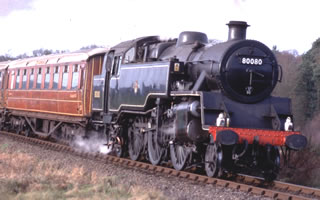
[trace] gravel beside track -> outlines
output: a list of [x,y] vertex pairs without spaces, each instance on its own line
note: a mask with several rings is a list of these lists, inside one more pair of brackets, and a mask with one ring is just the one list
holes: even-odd
[[88,171],[95,171],[97,175],[112,176],[117,177],[122,184],[129,184],[133,186],[139,186],[143,188],[147,191],[152,189],[160,191],[167,199],[175,199],[179,200],[190,199],[265,199],[271,199],[266,197],[256,196],[235,190],[207,184],[200,184],[180,178],[169,176],[165,176],[158,174],[150,174],[150,172],[145,172],[141,170],[132,169],[119,166],[113,164],[109,164],[93,161],[69,154],[65,154],[36,146],[15,141],[0,134],[0,145],[7,145],[7,151],[12,152],[20,151],[43,161],[53,161],[67,169],[75,167],[82,167]]

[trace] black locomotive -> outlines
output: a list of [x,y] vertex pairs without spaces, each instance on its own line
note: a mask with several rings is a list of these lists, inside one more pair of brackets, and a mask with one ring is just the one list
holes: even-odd
[[154,36],[140,38],[122,43],[110,49],[105,57],[103,70],[102,74],[94,77],[93,92],[101,94],[93,98],[93,119],[100,122],[107,136],[108,143],[119,156],[123,155],[127,148],[130,158],[136,160],[144,155],[152,164],[156,165],[163,161],[170,160],[175,168],[180,170],[193,165],[204,166],[208,176],[221,176],[225,171],[236,172],[249,169],[261,172],[267,179],[274,179],[278,173],[280,162],[280,147],[286,159],[288,150],[300,150],[306,146],[306,138],[293,130],[291,106],[290,99],[269,96],[281,78],[282,72],[272,51],[261,42],[246,39],[246,30],[248,26],[246,22],[230,21],[229,25],[229,38],[227,42],[216,44],[209,43],[206,34],[198,32],[182,32],[177,39],[163,41]]
[[229,41],[217,44],[210,43],[205,33],[195,32],[182,32],[178,39],[164,41],[155,36],[144,37],[121,43],[109,49],[96,49],[84,52],[79,52],[24,59],[16,61],[0,63],[0,129],[12,130],[29,136],[33,134],[72,141],[75,136],[87,137],[98,136],[110,152],[118,156],[129,156],[132,160],[145,159],[155,165],[170,161],[175,169],[181,170],[187,167],[195,166],[205,170],[208,176],[221,176],[226,172],[261,172],[267,180],[275,179],[280,169],[280,152],[287,162],[291,150],[300,150],[306,146],[307,140],[299,132],[295,132],[292,121],[291,103],[290,99],[270,96],[277,83],[281,79],[282,73],[274,55],[270,49],[260,42],[246,39],[247,22],[229,21]]

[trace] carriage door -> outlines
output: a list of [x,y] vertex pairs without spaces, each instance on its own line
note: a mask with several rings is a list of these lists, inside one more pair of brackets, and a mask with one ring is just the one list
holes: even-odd
[[93,90],[92,109],[93,111],[97,111],[101,112],[106,110],[106,105],[108,94],[107,95],[108,91],[107,89],[109,84],[109,77],[111,65],[113,57],[113,52],[108,52],[104,57],[103,65],[101,74],[93,76]]
[[118,80],[120,75],[120,66],[122,62],[122,55],[114,55],[113,58],[113,60],[111,68],[109,85],[108,98],[108,111],[116,111],[119,106],[117,105],[121,104],[121,96],[120,94],[121,88],[119,88]]
[[109,91],[109,86],[111,74],[111,70],[114,56],[114,51],[110,51],[106,57],[107,57],[106,64],[105,63],[104,68],[106,69],[106,73],[105,80],[106,78],[105,90],[105,94],[104,109],[105,107],[104,111],[107,112],[108,108]]
[[4,89],[3,84],[4,86],[4,80],[3,80],[5,76],[4,75],[5,71],[3,70],[4,71],[0,71],[0,93],[1,91],[0,98],[0,108],[4,107],[5,98],[4,97],[5,93],[4,95]]

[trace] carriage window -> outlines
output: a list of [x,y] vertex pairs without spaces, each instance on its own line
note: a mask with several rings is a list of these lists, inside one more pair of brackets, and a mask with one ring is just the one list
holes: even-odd
[[80,68],[81,72],[80,79],[80,89],[84,88],[83,87],[83,84],[85,76],[85,69],[84,68]]
[[34,69],[31,69],[29,77],[29,89],[32,89],[33,88],[34,78]]
[[79,77],[79,68],[78,64],[74,64],[76,65],[73,65],[73,71],[72,80],[72,84],[71,89],[77,89]]
[[135,49],[133,46],[130,50],[129,49],[125,55],[124,63],[130,63],[134,61],[135,55]]
[[18,69],[17,71],[16,82],[15,88],[18,89],[19,89],[20,77],[20,71],[22,71]]
[[46,68],[45,81],[44,88],[47,89],[49,89],[50,79],[50,67],[48,67]]
[[3,84],[4,82],[5,76],[5,72],[3,71],[4,72],[0,72],[0,89],[4,89],[5,84]]
[[37,89],[41,89],[42,77],[42,69],[40,68],[38,68],[38,72],[36,86]]
[[53,89],[58,89],[59,74],[59,66],[56,66],[55,69],[53,77]]
[[23,70],[22,83],[22,89],[26,89],[27,81],[27,69],[25,69]]
[[14,83],[14,79],[15,75],[14,71],[11,71],[11,82],[10,89],[13,89]]
[[65,65],[64,68],[62,76],[62,85],[61,89],[67,89],[68,81],[68,75],[69,69],[68,65]]
[[2,80],[3,76],[2,78],[2,72],[0,72],[0,89],[2,89]]

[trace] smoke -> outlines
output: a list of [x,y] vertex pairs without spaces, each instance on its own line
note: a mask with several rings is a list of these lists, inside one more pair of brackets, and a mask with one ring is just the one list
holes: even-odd
[[80,151],[91,153],[98,153],[107,154],[111,152],[111,145],[110,147],[106,144],[106,140],[96,137],[84,138],[80,136],[78,136],[71,145],[74,148]]
[[32,0],[1,0],[0,3],[0,16],[5,16],[9,15],[12,11],[17,10],[21,10],[30,9],[31,7],[31,3],[34,1]]
[[245,0],[234,0],[234,4],[238,7],[241,6],[241,3],[247,1]]

